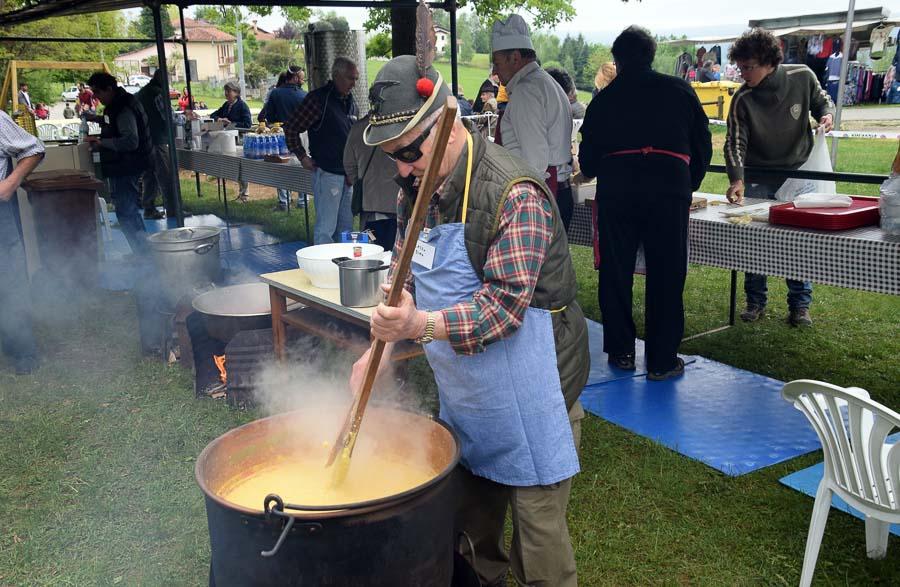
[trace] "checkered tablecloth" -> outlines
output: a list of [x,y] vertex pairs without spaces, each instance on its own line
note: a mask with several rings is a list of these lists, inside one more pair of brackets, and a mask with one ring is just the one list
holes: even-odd
[[298,162],[292,163],[274,163],[258,160],[250,160],[239,156],[178,149],[179,167],[220,178],[235,181],[245,181],[251,183],[306,193],[312,193],[312,173],[300,166]]
[[[821,231],[756,222],[746,225],[730,224],[721,213],[722,207],[714,206],[692,213],[689,225],[689,261],[693,263],[881,293],[900,295],[900,236],[887,236],[876,226],[843,231]],[[569,233],[569,243],[590,246],[592,231],[590,201],[577,207]],[[748,205],[764,200],[747,200]]]

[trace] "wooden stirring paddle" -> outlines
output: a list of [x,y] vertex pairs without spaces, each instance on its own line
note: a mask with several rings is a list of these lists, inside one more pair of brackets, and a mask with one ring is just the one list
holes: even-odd
[[[418,236],[424,226],[426,212],[432,195],[437,186],[438,175],[452,128],[455,122],[458,106],[455,97],[448,96],[438,123],[430,160],[420,184],[411,217],[407,226],[405,238],[393,276],[390,290],[385,304],[389,306],[395,306],[399,304],[411,263]],[[335,461],[339,452],[341,456],[333,474],[332,485],[337,486],[343,483],[349,469],[350,461],[362,420],[378,370],[385,346],[384,341],[375,338],[373,342],[361,389],[354,399],[339,435],[330,452],[326,466],[331,466]]]

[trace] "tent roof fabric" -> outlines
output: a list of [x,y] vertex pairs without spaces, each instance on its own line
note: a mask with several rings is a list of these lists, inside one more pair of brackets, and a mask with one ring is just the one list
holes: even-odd
[[[786,36],[799,36],[820,34],[829,35],[836,35],[843,34],[846,29],[846,21],[834,23],[791,27],[768,30],[777,37]],[[693,37],[682,39],[663,41],[668,44],[695,44],[704,45],[718,43],[730,43],[737,39],[739,35],[725,35],[721,36]],[[874,20],[854,21],[852,31],[863,31],[876,26],[880,23],[890,27],[900,26],[900,19],[896,18]]]
[[144,2],[140,0],[32,0],[27,6],[14,10],[0,13],[0,25],[5,26],[25,23],[55,16],[62,16],[100,12],[140,7],[144,7]]

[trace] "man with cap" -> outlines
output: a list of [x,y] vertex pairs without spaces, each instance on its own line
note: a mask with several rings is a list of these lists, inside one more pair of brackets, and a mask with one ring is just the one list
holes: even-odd
[[[343,155],[350,128],[358,117],[358,110],[351,93],[359,77],[358,67],[347,57],[337,57],[332,64],[332,78],[327,84],[309,92],[304,100],[291,116],[284,128],[287,146],[290,151],[296,154],[304,168],[314,173],[313,193],[315,206],[314,245],[325,244],[339,241],[341,233],[352,229],[353,220],[352,207],[352,179],[346,178],[343,163]],[[310,149],[308,154],[299,135],[308,131]]]
[[[484,585],[504,585],[509,567],[520,585],[567,586],[577,584],[574,556],[565,519],[572,477],[579,471],[577,451],[583,411],[577,399],[589,373],[589,359],[585,319],[575,297],[577,286],[566,237],[554,198],[538,172],[508,151],[466,131],[460,119],[455,120],[438,174],[437,189],[432,195],[416,193],[433,151],[438,117],[450,91],[438,72],[429,66],[421,73],[413,56],[400,56],[388,62],[379,72],[370,91],[371,112],[365,143],[378,146],[396,161],[399,182],[397,250],[414,243],[417,249],[399,306],[378,305],[371,318],[372,335],[388,343],[387,355],[396,341],[414,339],[423,344],[438,387],[441,417],[459,434],[462,456],[457,475],[459,502],[456,527],[472,540],[475,567]],[[429,197],[425,227],[421,234],[405,234],[415,198]],[[368,352],[352,367],[351,388],[358,391],[368,360]],[[514,523],[511,552],[504,549],[504,519],[510,507]]]
[[[542,173],[548,186],[555,197],[559,198],[561,189],[571,201],[571,191],[566,192],[572,171],[571,156],[572,119],[568,97],[555,81],[538,64],[527,24],[521,16],[514,14],[505,19],[494,23],[492,31],[492,55],[493,69],[508,92],[508,103],[500,120],[496,140],[514,154],[527,161],[534,170]],[[572,206],[570,201],[559,205],[567,209]]]

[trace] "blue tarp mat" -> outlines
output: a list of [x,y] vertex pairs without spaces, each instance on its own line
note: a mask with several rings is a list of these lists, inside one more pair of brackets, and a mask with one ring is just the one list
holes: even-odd
[[[591,361],[591,368],[586,385],[588,386],[615,380],[640,376],[647,374],[644,341],[636,338],[635,345],[635,356],[636,370],[632,371],[622,370],[611,366],[607,361],[607,356],[603,349],[603,325],[592,320],[586,319],[588,331]],[[682,355],[678,355],[688,364],[694,362],[697,357]]]
[[[786,476],[780,479],[781,483],[814,499],[819,484],[824,474],[824,463],[820,463]],[[837,495],[832,496],[832,508],[852,515],[862,520],[865,515],[853,508]],[[892,523],[890,532],[900,537],[900,525]],[[900,438],[900,434],[895,434],[888,437],[888,443],[894,443]]]
[[307,245],[301,241],[291,242],[257,247],[232,251],[222,252],[222,261],[227,273],[235,283],[246,282],[246,278],[241,278],[241,274],[250,274],[254,275],[298,268],[296,251]]
[[626,378],[586,387],[580,398],[586,410],[598,416],[642,436],[652,439],[679,453],[702,462],[731,476],[742,475],[821,448],[818,439],[802,414],[781,398],[782,382],[697,356],[695,363],[686,366],[684,376],[661,382],[648,381],[645,377]]

